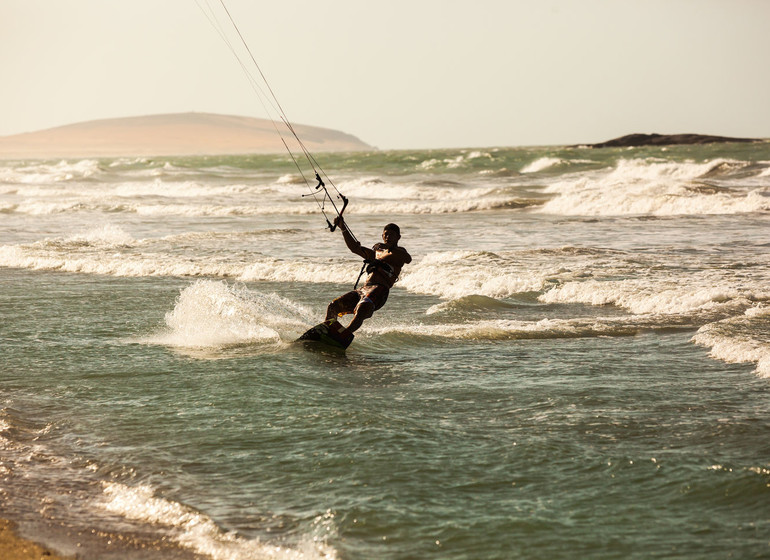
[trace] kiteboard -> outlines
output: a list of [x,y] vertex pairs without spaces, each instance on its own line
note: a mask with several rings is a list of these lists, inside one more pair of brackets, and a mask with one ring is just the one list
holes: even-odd
[[301,335],[297,341],[308,342],[315,342],[335,348],[345,350],[352,342],[354,338],[354,334],[349,332],[336,319],[318,324]]

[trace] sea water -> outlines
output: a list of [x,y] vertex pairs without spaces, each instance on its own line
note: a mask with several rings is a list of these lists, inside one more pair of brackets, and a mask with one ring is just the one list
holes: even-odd
[[22,533],[80,558],[348,559],[635,558],[745,558],[770,556],[770,143],[624,149],[546,148],[379,152],[318,156],[333,185],[351,200],[345,215],[351,230],[366,246],[375,244],[388,221],[401,225],[402,244],[413,256],[383,309],[366,322],[345,354],[294,344],[298,335],[324,317],[327,302],[353,287],[361,262],[325,224],[335,211],[301,176],[290,159],[283,155],[0,162],[0,515],[17,521]]

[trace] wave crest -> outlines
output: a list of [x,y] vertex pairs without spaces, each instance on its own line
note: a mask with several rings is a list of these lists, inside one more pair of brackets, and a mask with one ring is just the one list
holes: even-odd
[[733,165],[744,167],[746,162],[734,162],[727,160],[716,160],[700,163],[634,159],[619,161],[613,169],[599,173],[583,174],[577,177],[559,181],[547,187],[544,192],[555,195],[539,208],[538,212],[562,215],[655,215],[728,214],[770,211],[770,185],[758,186],[751,188],[727,185],[698,188],[702,184],[709,186],[709,178],[727,169],[733,171]]
[[[278,560],[302,560],[319,559],[332,560],[337,557],[336,552],[321,539],[308,536],[296,548],[272,545],[256,539],[247,539],[233,532],[225,532],[208,516],[188,506],[156,495],[151,487],[145,485],[131,486],[114,482],[102,482],[103,494],[97,505],[106,511],[134,520],[155,524],[163,525],[171,529],[172,538],[183,547],[216,560],[231,560],[235,558],[268,558]],[[328,521],[317,519],[316,524]]]
[[748,308],[742,316],[733,317],[702,326],[692,339],[694,343],[711,348],[711,356],[729,363],[756,363],[756,373],[762,377],[770,378],[770,307],[765,305],[758,305]]

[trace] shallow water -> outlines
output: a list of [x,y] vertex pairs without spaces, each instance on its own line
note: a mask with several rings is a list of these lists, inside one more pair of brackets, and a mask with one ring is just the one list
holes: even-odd
[[323,316],[326,303],[352,286],[360,266],[338,235],[323,231],[324,218],[285,158],[275,156],[3,163],[0,167],[0,340],[3,348],[0,429],[3,512],[27,533],[85,558],[205,555],[215,558],[499,558],[754,557],[768,554],[770,315],[768,244],[770,153],[767,144],[618,150],[540,148],[330,155],[321,160],[340,191],[351,198],[347,222],[363,243],[374,244],[384,223],[394,221],[402,227],[402,243],[414,256],[383,310],[365,324],[346,354],[308,349],[291,341]]

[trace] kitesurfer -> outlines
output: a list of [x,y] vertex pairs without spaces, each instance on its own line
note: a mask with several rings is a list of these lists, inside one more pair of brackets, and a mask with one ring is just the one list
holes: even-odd
[[385,225],[382,234],[383,242],[375,244],[371,249],[363,247],[350,233],[342,216],[338,216],[333,223],[342,231],[343,238],[350,251],[362,257],[365,262],[367,277],[362,287],[346,293],[332,301],[327,308],[326,322],[335,321],[338,316],[353,313],[354,318],[346,330],[351,333],[356,331],[362,325],[363,321],[369,318],[385,304],[390,290],[398,278],[403,266],[411,262],[412,258],[406,250],[398,245],[401,236],[399,227],[392,223]]

